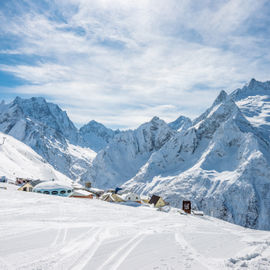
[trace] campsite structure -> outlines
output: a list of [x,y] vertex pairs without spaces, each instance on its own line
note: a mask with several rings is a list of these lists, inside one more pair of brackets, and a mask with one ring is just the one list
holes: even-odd
[[191,214],[191,201],[185,200],[183,200],[182,205],[182,210],[189,214]]
[[128,192],[126,193],[121,194],[121,198],[125,201],[129,201],[141,203],[141,200],[140,195],[136,194],[137,193]]
[[153,204],[155,208],[156,207],[159,208],[164,206],[168,204],[168,203],[165,202],[161,197],[156,195],[152,195],[151,200],[150,198],[149,204]]
[[32,181],[28,181],[19,188],[17,189],[21,191],[32,192],[34,187],[39,184],[43,182],[40,180],[30,180]]
[[17,177],[15,183],[15,185],[24,185],[24,184],[29,182],[33,180],[27,178]]
[[90,192],[82,189],[75,189],[71,195],[70,196],[70,197],[77,198],[93,199],[94,197],[93,193]]
[[65,197],[69,197],[72,193],[73,192],[73,188],[72,187],[67,185],[67,184],[55,181],[46,181],[48,182],[43,182],[34,187],[33,192],[41,193],[45,194],[56,195]]
[[126,200],[123,200],[123,198],[117,194],[109,192],[105,193],[100,197],[101,200],[109,202],[123,202]]
[[104,190],[95,188],[89,188],[91,189],[87,189],[87,190],[96,195],[97,198],[101,197],[104,193]]

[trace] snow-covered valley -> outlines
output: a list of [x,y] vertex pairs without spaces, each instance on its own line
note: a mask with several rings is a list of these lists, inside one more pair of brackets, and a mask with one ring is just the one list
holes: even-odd
[[58,270],[77,269],[122,270],[153,269],[191,269],[195,270],[212,269],[256,269],[267,270],[270,266],[270,232],[252,230],[235,225],[207,216],[181,215],[175,212],[164,213],[148,207],[133,207],[114,204],[97,200],[88,200],[68,198],[0,189],[0,270],[27,269]]

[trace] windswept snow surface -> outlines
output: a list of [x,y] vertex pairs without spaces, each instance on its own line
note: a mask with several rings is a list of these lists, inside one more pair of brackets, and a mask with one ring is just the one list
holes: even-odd
[[174,212],[165,213],[157,211],[153,208],[118,205],[96,200],[92,200],[69,198],[7,190],[0,190],[0,270],[25,270],[30,269],[51,270],[70,269],[79,270],[83,269],[90,270],[112,270],[187,269],[199,270],[210,269],[214,270],[231,269],[256,269],[265,270],[270,268],[270,232],[247,229],[206,216],[202,217],[188,215],[184,216]]
[[49,180],[54,179],[61,182],[70,183],[73,181],[63,174],[57,171],[40,156],[33,150],[28,146],[12,137],[12,136],[7,135],[0,132],[0,143],[2,143],[4,136],[6,139],[4,143],[0,145],[0,176],[5,176],[9,179],[14,180],[18,177],[21,177],[33,179]]

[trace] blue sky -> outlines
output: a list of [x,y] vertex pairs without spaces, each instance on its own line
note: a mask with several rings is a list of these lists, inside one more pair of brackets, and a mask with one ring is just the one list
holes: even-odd
[[164,0],[116,0],[112,1],[106,0],[23,0],[19,1],[4,0],[0,1],[0,98],[9,101],[17,95],[24,97],[42,96],[58,104],[67,111],[71,119],[79,126],[93,119],[115,128],[133,128],[157,115],[167,121],[171,121],[181,115],[196,117],[210,105],[220,90],[224,89],[228,92],[240,87],[252,78],[263,81],[270,79],[270,5],[269,1],[234,0],[230,1]]

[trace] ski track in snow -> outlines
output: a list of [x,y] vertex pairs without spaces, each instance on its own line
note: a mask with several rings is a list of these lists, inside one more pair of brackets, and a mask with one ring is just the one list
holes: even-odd
[[[98,268],[98,270],[102,270],[107,269],[110,267],[110,269],[115,270],[127,257],[130,253],[143,239],[143,235],[142,235],[139,233],[132,238],[125,244],[119,248]],[[113,263],[112,265],[110,264]]]
[[[0,270],[104,270],[145,270],[152,269],[159,270],[176,269],[200,270],[247,269],[270,269],[270,232],[250,230],[209,217],[184,216],[176,213],[166,213],[158,212],[151,208],[141,207],[135,208],[94,200],[90,200],[63,198],[38,194],[32,194],[16,191],[0,191],[0,212],[9,208],[12,214],[4,215],[4,219],[0,219]],[[17,215],[15,211],[19,211],[22,215]],[[5,204],[8,197],[10,204]],[[1,199],[6,200],[3,205]],[[23,203],[24,207],[18,207]]]

